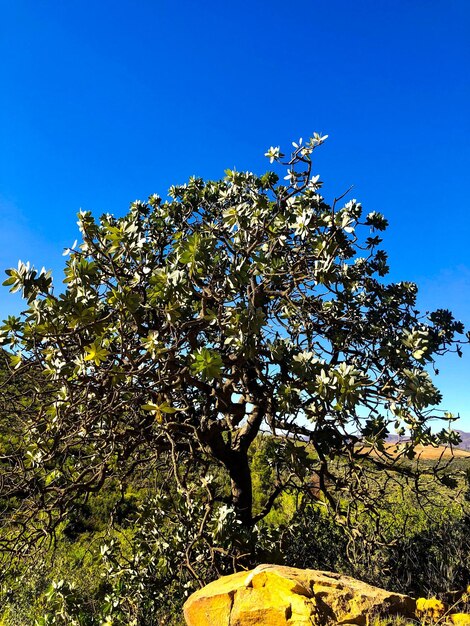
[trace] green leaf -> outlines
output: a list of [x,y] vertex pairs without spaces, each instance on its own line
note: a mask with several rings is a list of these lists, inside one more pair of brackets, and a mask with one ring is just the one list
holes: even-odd
[[10,363],[13,368],[16,369],[21,365],[22,361],[22,355],[10,354]]
[[185,242],[181,248],[181,251],[179,257],[180,262],[184,264],[193,265],[197,258],[199,252],[199,248],[201,241],[201,236],[197,233],[193,233]]
[[203,380],[210,380],[221,377],[223,364],[222,358],[218,352],[205,348],[199,348],[192,356],[191,370],[196,374],[200,374]]
[[177,408],[170,405],[165,401],[160,404],[152,403],[148,403],[141,406],[142,410],[148,411],[154,413],[156,421],[160,423],[163,421],[163,414],[173,414],[180,411],[186,410],[182,408]]
[[84,358],[85,361],[93,361],[97,367],[98,366],[105,361],[110,353],[110,351],[102,347],[101,343],[97,340],[90,345],[85,347],[86,354]]

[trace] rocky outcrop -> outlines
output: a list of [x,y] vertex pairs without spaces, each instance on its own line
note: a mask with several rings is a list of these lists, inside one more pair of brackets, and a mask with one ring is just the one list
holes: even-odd
[[271,565],[261,565],[251,571],[236,573],[213,582],[191,595],[184,606],[184,615],[188,626],[323,626],[330,623],[366,625],[370,615],[383,614],[399,614],[410,617],[414,617],[415,601],[407,596],[390,592],[364,583],[353,578],[329,572],[307,570]]

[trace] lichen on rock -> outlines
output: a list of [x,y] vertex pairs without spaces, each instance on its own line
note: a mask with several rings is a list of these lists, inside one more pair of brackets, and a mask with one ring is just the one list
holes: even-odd
[[215,581],[191,595],[184,607],[184,615],[188,626],[324,626],[330,623],[366,625],[370,615],[385,614],[399,614],[410,617],[414,615],[415,601],[408,596],[390,592],[367,584],[350,577],[334,573],[272,565],[261,565],[249,572],[240,572]]

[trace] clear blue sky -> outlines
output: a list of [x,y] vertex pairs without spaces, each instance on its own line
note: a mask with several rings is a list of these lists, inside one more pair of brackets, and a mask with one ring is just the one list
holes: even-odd
[[[219,179],[227,167],[263,172],[269,165],[262,155],[271,144],[289,147],[291,140],[318,130],[331,136],[318,155],[316,170],[325,182],[324,193],[329,200],[354,184],[353,196],[361,200],[366,209],[384,212],[392,224],[385,238],[394,280],[415,280],[421,287],[420,304],[423,309],[449,308],[470,327],[469,194],[470,2],[466,0],[313,0],[295,4],[276,0],[247,2],[143,0],[61,0],[0,0],[0,148],[0,269],[16,265],[19,258],[61,273],[63,249],[77,239],[76,214],[79,208],[123,214],[130,201],[157,192],[163,195],[171,184],[185,181],[192,174]],[[470,349],[462,359],[443,359],[437,383],[444,393],[443,407],[462,414],[461,428],[470,430]],[[0,316],[17,311],[20,303],[3,288],[0,304]]]

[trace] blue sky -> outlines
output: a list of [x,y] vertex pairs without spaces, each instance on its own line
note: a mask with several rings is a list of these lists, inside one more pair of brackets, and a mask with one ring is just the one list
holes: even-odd
[[[112,1],[0,0],[0,84],[0,269],[16,265],[19,258],[53,269],[60,277],[63,249],[77,238],[76,214],[79,209],[123,214],[131,201],[157,192],[163,195],[171,184],[183,182],[192,174],[219,179],[227,167],[263,172],[269,165],[262,155],[271,144],[289,148],[290,141],[317,131],[330,134],[318,155],[315,168],[325,182],[324,193],[328,200],[354,185],[351,196],[361,200],[367,211],[381,210],[392,223],[383,243],[390,255],[391,280],[413,280],[419,284],[422,309],[449,308],[470,327],[470,263],[467,252],[469,226],[468,175],[470,164],[469,129],[470,3],[466,0],[312,0],[296,5],[276,0],[229,3],[212,0],[201,2],[157,0]],[[442,358],[437,384],[444,393],[443,408],[462,414],[460,427],[470,431],[470,348],[462,358]],[[19,310],[19,302],[4,289],[0,301],[0,317]]]

